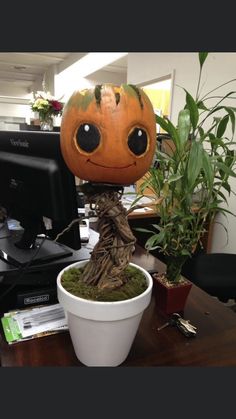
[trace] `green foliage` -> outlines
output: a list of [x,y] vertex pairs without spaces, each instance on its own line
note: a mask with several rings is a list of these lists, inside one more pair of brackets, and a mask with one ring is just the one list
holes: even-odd
[[[143,196],[146,186],[150,188],[156,199],[160,202],[157,206],[157,211],[160,216],[160,225],[153,225],[149,231],[150,237],[146,243],[146,248],[150,250],[157,249],[168,257],[172,256],[184,260],[192,255],[207,229],[211,221],[217,212],[225,214],[229,213],[227,206],[227,198],[231,192],[229,178],[236,176],[234,172],[235,162],[235,155],[233,137],[235,130],[235,116],[236,108],[223,105],[224,101],[235,93],[231,91],[223,96],[216,96],[216,104],[209,106],[207,100],[212,98],[211,93],[230,82],[225,83],[199,98],[199,93],[201,85],[201,76],[203,65],[207,57],[208,53],[199,53],[199,60],[200,68],[196,99],[184,88],[186,94],[184,107],[179,113],[177,127],[167,118],[156,115],[156,120],[160,127],[168,133],[173,142],[173,150],[168,154],[160,150],[156,150],[156,167],[151,168],[141,186],[141,192]],[[226,133],[231,126],[232,138],[227,138]]]
[[206,52],[200,52],[199,55],[199,59],[200,67],[202,68],[203,65],[208,55],[208,53]]

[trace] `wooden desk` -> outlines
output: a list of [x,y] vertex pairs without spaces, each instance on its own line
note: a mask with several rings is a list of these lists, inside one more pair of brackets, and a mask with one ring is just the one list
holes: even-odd
[[[159,332],[156,329],[166,321],[156,310],[155,303],[153,299],[144,314],[137,334],[127,359],[121,366],[223,366],[236,366],[236,314],[217,300],[211,297],[193,285],[186,306],[184,317],[190,320],[197,328],[197,336],[193,338],[186,338],[176,328],[168,327]],[[83,366],[75,356],[69,333],[65,333],[24,342],[8,346],[1,334],[0,341],[0,350],[1,366]],[[162,272],[166,266],[151,255],[147,255],[138,245],[133,261],[151,271],[158,270]]]
[[150,218],[157,217],[155,210],[149,207],[145,207],[145,208],[131,212],[128,216],[128,220],[138,219],[143,218]]

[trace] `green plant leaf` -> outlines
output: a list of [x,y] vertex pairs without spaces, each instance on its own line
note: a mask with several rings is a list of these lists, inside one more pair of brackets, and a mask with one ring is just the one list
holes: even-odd
[[203,153],[203,148],[201,142],[197,141],[193,141],[189,155],[188,165],[187,167],[188,173],[187,171],[188,182],[189,192],[194,189],[195,186],[195,182],[199,174],[202,167]]
[[170,155],[164,152],[159,150],[158,149],[156,154],[157,158],[160,158],[164,160],[165,161],[169,160],[173,160]]
[[[136,197],[132,202],[130,208],[131,206],[131,208],[137,204],[139,200],[144,196],[142,195],[140,195]],[[142,186],[143,185],[140,185],[140,190]]]
[[168,133],[170,134],[171,138],[173,141],[177,149],[178,151],[180,147],[180,142],[179,135],[177,130],[170,120],[168,119],[167,118],[168,128]]
[[162,195],[165,199],[168,195],[169,191],[169,185],[167,179],[164,183],[162,190]]
[[227,126],[229,119],[229,115],[227,115],[223,117],[220,122],[218,126],[216,135],[218,138],[222,138],[223,135],[227,127]]
[[161,243],[163,240],[165,236],[165,232],[163,229],[159,234],[155,234],[148,239],[145,245],[145,248],[149,250],[154,250],[156,248],[155,246]]
[[208,186],[209,189],[212,190],[214,178],[214,173],[208,153],[203,149],[202,158],[202,164],[203,170],[205,174]]
[[223,193],[222,191],[218,190],[215,192],[224,199],[222,200],[228,204],[227,198],[226,197]]
[[235,129],[235,114],[233,110],[229,107],[225,107],[225,109],[228,113],[231,120],[232,131],[232,135],[234,135]]
[[159,115],[155,115],[157,124],[159,124],[162,129],[163,129],[169,134],[177,149],[179,149],[180,143],[180,141],[177,129],[175,127],[172,123],[168,118],[160,117]]
[[161,225],[156,224],[152,224],[153,227],[159,231],[163,230],[161,229],[163,228],[159,226]]
[[231,167],[235,161],[235,152],[234,150],[230,150],[226,148],[226,153],[225,164],[229,167]]
[[220,207],[216,206],[212,207],[212,209],[215,210],[213,211],[217,213],[218,212],[223,214],[226,213],[231,215],[235,217],[236,217],[236,214],[233,213],[225,208]]
[[134,230],[136,231],[143,232],[152,233],[153,235],[154,232],[150,230],[143,228],[139,227],[135,227]]
[[199,113],[197,104],[193,98],[190,94],[186,89],[184,89],[186,93],[186,98],[187,108],[189,109],[190,113],[190,118],[193,129],[194,130],[195,130],[199,119]]
[[199,55],[199,61],[201,69],[208,55],[208,52],[199,52],[198,57]]
[[236,177],[236,175],[233,170],[226,165],[224,163],[220,162],[217,161],[215,164],[217,167],[227,175],[229,176]]
[[198,127],[199,135],[200,133],[200,138],[203,139],[209,135],[207,134],[205,134],[203,128],[202,127]]
[[167,121],[162,117],[158,116],[160,115],[155,115],[157,124],[159,124],[162,129],[169,133],[169,129]]
[[[232,79],[220,85],[208,92],[203,96],[201,100],[205,99],[206,100],[211,98],[213,98],[209,96],[211,93],[228,84],[236,81],[235,77],[234,79]],[[230,92],[229,94],[231,94]],[[222,96],[221,97],[222,99]]]
[[[234,91],[230,91],[232,92],[229,92],[224,96],[223,97],[211,110],[205,117],[201,122],[201,125],[203,125],[203,124],[207,118],[208,118],[214,113],[220,110],[225,108],[225,106],[220,105],[218,105],[222,102],[227,98],[233,94],[235,94],[236,92]],[[231,106],[230,108],[233,110],[233,109]]]
[[209,110],[205,105],[202,100],[201,100],[197,102],[197,105],[198,109],[204,110],[208,111]]
[[190,121],[190,112],[187,108],[186,110],[182,110],[179,112],[178,119],[178,132],[181,146],[185,146],[184,145],[187,141],[188,140],[191,126]]
[[214,220],[215,225],[216,224],[219,224],[224,230],[226,234],[226,244],[228,244],[228,232],[227,228],[223,225],[224,224],[218,221]]
[[174,174],[170,176],[167,181],[168,183],[169,184],[173,182],[175,182],[183,177],[183,174],[179,175],[181,174]]
[[222,186],[229,194],[231,193],[231,189],[230,185],[226,182],[224,182],[223,181]]
[[182,249],[184,250],[181,250],[180,254],[183,256],[187,256],[191,257],[191,253],[186,249]]

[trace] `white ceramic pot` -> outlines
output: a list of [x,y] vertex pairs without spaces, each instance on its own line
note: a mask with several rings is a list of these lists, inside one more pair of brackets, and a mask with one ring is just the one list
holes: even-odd
[[140,266],[132,263],[130,264],[143,272],[146,276],[148,287],[143,293],[129,300],[110,302],[98,302],[84,299],[73,295],[66,291],[61,284],[61,278],[64,271],[72,267],[81,267],[88,261],[81,261],[70,265],[65,268],[58,274],[57,281],[57,289],[58,299],[65,311],[67,316],[69,331],[77,358],[85,365],[90,366],[119,366],[127,357],[136,334],[144,311],[150,303],[153,282],[150,274]]

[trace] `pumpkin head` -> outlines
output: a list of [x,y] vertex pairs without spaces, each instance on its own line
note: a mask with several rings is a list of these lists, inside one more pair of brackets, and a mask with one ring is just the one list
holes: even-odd
[[125,85],[117,86],[109,84],[98,85],[93,89],[74,92],[64,108],[62,117],[61,130],[61,148],[64,159],[70,170],[81,179],[93,182],[128,185],[133,183],[144,175],[150,167],[155,150],[156,140],[156,127],[154,110],[148,97],[142,90],[132,85]]

